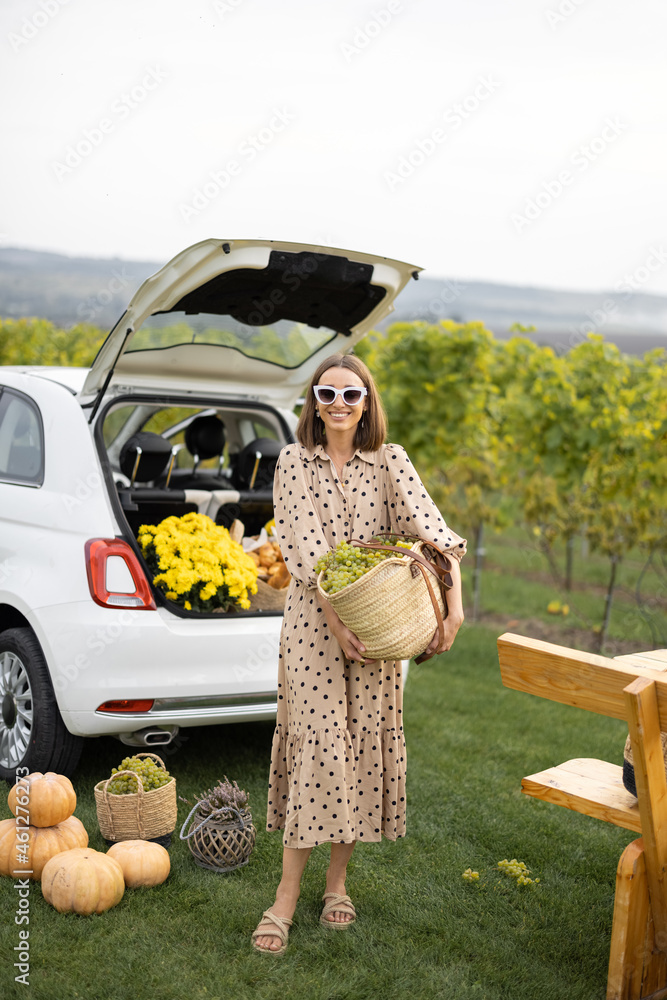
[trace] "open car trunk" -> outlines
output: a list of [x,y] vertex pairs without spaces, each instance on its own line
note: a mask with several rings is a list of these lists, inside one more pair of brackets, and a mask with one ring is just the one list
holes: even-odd
[[[188,399],[157,400],[146,395],[138,398],[123,396],[108,402],[95,429],[98,445],[105,455],[112,501],[123,535],[140,555],[139,532],[143,525],[157,526],[168,517],[180,518],[187,514],[205,514],[217,525],[230,529],[242,522],[246,548],[251,536],[258,536],[273,517],[273,479],[279,450],[293,435],[285,414],[264,404],[237,401],[219,402],[214,406]],[[273,594],[252,598],[252,612],[281,612],[282,605]],[[168,601],[170,611],[187,615],[187,610]],[[153,586],[158,602],[165,605],[164,592]],[[152,585],[152,574],[146,566],[146,574]]]
[[157,525],[166,518],[202,513],[227,528],[240,519],[246,536],[256,536],[273,516],[272,478],[279,449],[293,439],[295,403],[321,362],[333,353],[349,353],[366,332],[393,310],[394,299],[419,269],[404,262],[340,249],[262,240],[206,240],[184,250],[141,285],[99,352],[77,397],[93,428],[100,453],[105,455],[109,490],[119,522],[128,527],[124,532],[137,552],[139,529],[145,525]]

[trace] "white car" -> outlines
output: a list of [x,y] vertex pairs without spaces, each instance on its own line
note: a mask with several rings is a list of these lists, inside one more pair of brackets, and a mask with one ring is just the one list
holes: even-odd
[[324,247],[259,240],[208,240],[186,249],[143,283],[89,368],[0,367],[0,776],[13,782],[17,768],[73,772],[86,736],[115,735],[131,747],[169,743],[181,727],[273,718],[276,711],[277,658],[281,611],[235,611],[208,615],[181,610],[154,587],[136,540],[139,526],[190,511],[206,513],[225,526],[238,517],[253,535],[272,517],[272,477],[278,450],[294,438],[294,405],[320,361],[336,351],[349,352],[361,337],[393,309],[394,298],[420,269],[399,261]]

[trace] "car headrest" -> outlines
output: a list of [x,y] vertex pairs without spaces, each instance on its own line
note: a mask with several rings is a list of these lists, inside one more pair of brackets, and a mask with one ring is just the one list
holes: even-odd
[[243,448],[239,454],[236,466],[236,477],[241,488],[250,488],[258,452],[261,453],[253,486],[256,489],[272,487],[277,459],[282,446],[278,441],[270,438],[260,438],[251,442]]
[[167,440],[155,433],[149,432],[136,432],[124,444],[120,453],[119,462],[122,473],[131,480],[137,456],[137,448],[141,448],[141,455],[135,479],[139,482],[147,482],[155,480],[165,472],[171,455],[171,447]]
[[210,414],[197,417],[187,426],[184,437],[185,444],[189,452],[203,461],[221,456],[225,445],[225,435],[224,424],[218,416]]

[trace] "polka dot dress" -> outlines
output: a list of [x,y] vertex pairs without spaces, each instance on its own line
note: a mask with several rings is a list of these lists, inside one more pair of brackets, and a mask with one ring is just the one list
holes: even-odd
[[274,501],[278,540],[292,579],[287,596],[280,643],[277,723],[273,741],[267,819],[267,830],[284,830],[284,845],[300,849],[328,842],[380,841],[382,835],[392,840],[404,835],[406,822],[406,754],[402,723],[402,683],[400,662],[378,661],[366,666],[347,660],[327,624],[318,596],[314,566],[318,558],[344,539],[367,540],[381,531],[421,535],[461,559],[467,543],[446,526],[402,446],[386,444],[375,452],[358,450],[343,470],[342,480],[321,444],[311,451],[294,443],[282,449],[275,472]]

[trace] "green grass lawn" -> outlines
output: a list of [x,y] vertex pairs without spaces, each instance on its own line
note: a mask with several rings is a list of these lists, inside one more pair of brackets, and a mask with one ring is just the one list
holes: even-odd
[[[247,867],[222,876],[196,867],[187,846],[176,837],[171,847],[172,871],[166,883],[151,890],[127,890],[119,906],[103,915],[89,918],[59,914],[43,901],[38,883],[30,894],[30,987],[13,983],[12,950],[19,940],[14,918],[16,895],[10,879],[0,879],[0,997],[28,996],[36,1000],[149,1000],[229,1000],[377,1000],[451,998],[458,1000],[602,1000],[605,990],[617,861],[632,833],[520,795],[521,776],[573,756],[595,756],[620,762],[626,730],[624,724],[502,688],[495,648],[496,630],[465,625],[452,652],[412,668],[406,690],[405,728],[408,746],[408,836],[401,842],[358,846],[350,865],[348,889],[358,909],[358,923],[346,933],[327,932],[318,922],[327,856],[325,847],[312,852],[287,954],[280,959],[253,953],[249,937],[280,878],[281,836],[264,832],[271,723],[185,730],[182,746],[166,758],[182,796],[190,797],[226,774],[248,790],[259,838]],[[92,787],[125,755],[125,747],[111,739],[92,742],[73,781],[80,799],[76,812],[89,830],[91,847],[105,849],[97,824]],[[506,858],[523,860],[541,883],[521,887],[497,870],[497,862]],[[477,883],[461,879],[468,866],[481,873]],[[180,803],[179,824],[189,811]],[[0,817],[10,815],[3,802]]]

